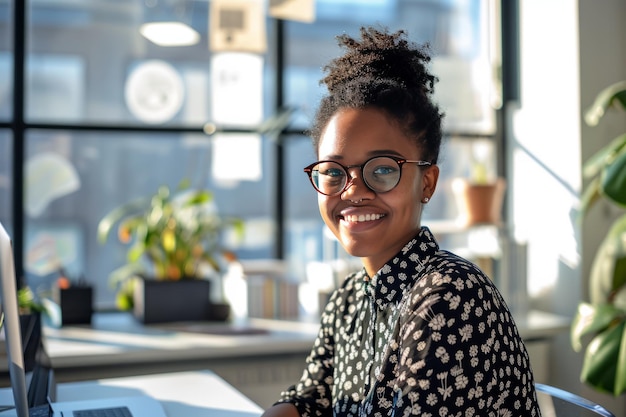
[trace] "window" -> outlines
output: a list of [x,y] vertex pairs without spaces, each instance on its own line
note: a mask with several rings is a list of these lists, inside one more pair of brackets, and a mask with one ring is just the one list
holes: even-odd
[[11,217],[12,191],[11,182],[13,165],[11,157],[12,153],[11,140],[11,134],[9,130],[4,129],[0,129],[0,222],[9,226],[11,225]]
[[11,105],[13,93],[12,91],[13,67],[12,38],[13,26],[10,17],[12,11],[9,0],[0,0],[0,73],[3,77],[0,77],[0,122],[4,122],[8,121],[11,115]]
[[[24,98],[24,180],[23,230],[16,231],[23,239],[23,267],[28,283],[38,288],[52,285],[60,264],[74,280],[83,278],[96,286],[96,307],[112,307],[114,296],[107,279],[109,273],[125,262],[126,247],[113,239],[103,245],[96,241],[97,222],[109,210],[133,198],[152,194],[163,183],[174,188],[183,178],[213,191],[219,211],[246,220],[247,237],[233,249],[241,259],[284,257],[301,280],[306,261],[325,259],[331,253],[317,209],[316,196],[301,168],[316,158],[308,138],[301,133],[308,125],[322,92],[318,83],[322,65],[339,53],[334,36],[345,31],[356,35],[359,25],[380,23],[393,29],[406,29],[412,40],[430,43],[436,56],[432,65],[441,81],[436,89],[441,106],[447,114],[446,127],[449,138],[444,149],[439,197],[430,203],[424,220],[448,220],[457,215],[447,183],[453,176],[464,175],[468,167],[457,162],[478,137],[494,145],[496,130],[494,104],[497,100],[493,26],[491,3],[478,0],[316,0],[316,22],[276,21],[264,15],[268,50],[264,54],[212,52],[209,41],[211,2],[204,0],[176,0],[163,3],[98,0],[79,2],[27,0],[26,46],[13,41],[12,2],[0,0],[0,220],[10,222],[13,138],[14,94]],[[200,35],[195,44],[174,47],[157,45],[139,33],[141,24],[165,18],[183,23]],[[255,132],[258,123],[275,115],[279,104],[296,110],[281,138]],[[238,179],[221,163],[232,148],[243,154],[255,170]],[[25,86],[11,91],[14,44],[25,48]],[[216,123],[220,134],[209,136],[203,133],[206,123]],[[284,60],[276,54],[284,49]]]

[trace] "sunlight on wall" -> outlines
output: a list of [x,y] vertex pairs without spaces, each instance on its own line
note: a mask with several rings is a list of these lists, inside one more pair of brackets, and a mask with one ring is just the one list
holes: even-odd
[[[575,227],[575,208],[578,203],[578,195],[563,179],[559,172],[549,167],[550,161],[543,162],[537,159],[537,154],[517,143],[513,153],[513,164],[516,177],[513,204],[515,214],[515,240],[522,242],[529,242],[528,289],[530,297],[537,296],[553,288],[559,276],[561,263],[571,269],[577,268],[580,262]],[[563,155],[564,160],[575,161],[576,157],[570,154]],[[578,152],[573,145],[571,151]]]
[[[580,284],[578,230],[575,220],[580,190],[580,124],[577,11],[576,2],[551,0],[543,2],[520,2],[520,15],[521,106],[512,119],[514,129],[508,157],[513,181],[509,198],[516,239],[528,242],[528,291],[531,298],[553,290],[560,280],[569,281],[568,291],[574,291],[570,298],[576,298]],[[554,28],[554,21],[559,21],[562,27]],[[569,299],[569,294],[559,294],[560,298]],[[549,27],[550,36],[546,36]]]

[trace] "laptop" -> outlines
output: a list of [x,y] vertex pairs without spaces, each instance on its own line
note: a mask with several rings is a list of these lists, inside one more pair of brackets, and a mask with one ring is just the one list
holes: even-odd
[[[105,399],[59,402],[55,402],[55,388],[52,369],[37,368],[28,380],[24,365],[23,347],[19,317],[19,310],[17,298],[17,287],[12,244],[11,239],[0,222],[0,305],[4,318],[3,323],[8,361],[8,367],[14,404],[9,410],[0,412],[0,416],[33,417],[37,416],[48,417],[167,417],[160,402],[148,395],[109,398]],[[35,404],[29,403],[29,393],[27,388],[30,384],[32,388],[41,390],[42,386],[46,387],[45,400],[42,404]]]

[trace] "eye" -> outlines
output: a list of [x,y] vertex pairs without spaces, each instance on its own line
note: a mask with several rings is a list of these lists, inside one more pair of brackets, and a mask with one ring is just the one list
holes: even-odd
[[386,192],[393,188],[398,183],[400,176],[400,167],[395,160],[387,157],[380,157],[372,160],[366,165],[364,175],[367,184],[374,190],[378,192]]
[[376,176],[383,176],[387,175],[394,174],[397,172],[397,167],[392,166],[388,165],[376,165],[372,171],[372,174]]
[[336,167],[330,167],[322,170],[320,167],[320,175],[322,175],[330,177],[341,177],[345,176],[343,169]]

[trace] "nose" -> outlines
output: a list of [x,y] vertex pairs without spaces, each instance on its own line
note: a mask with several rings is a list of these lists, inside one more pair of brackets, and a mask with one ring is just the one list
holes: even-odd
[[349,167],[348,172],[349,178],[344,190],[341,195],[342,199],[347,200],[364,199],[371,196],[374,192],[368,187],[363,178],[363,174],[362,170],[358,167]]

